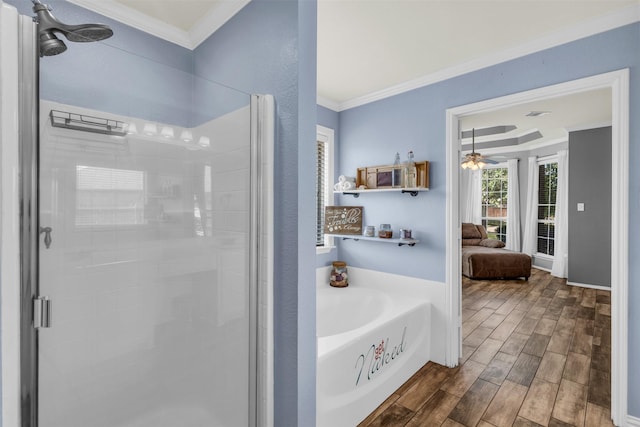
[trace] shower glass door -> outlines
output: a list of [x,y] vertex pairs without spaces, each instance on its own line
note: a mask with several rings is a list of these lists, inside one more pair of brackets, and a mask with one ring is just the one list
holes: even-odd
[[38,418],[40,427],[170,427],[249,426],[255,372],[252,366],[252,288],[249,283],[250,207],[250,96],[196,77],[191,74],[100,43],[86,45],[76,44],[62,55],[41,59],[40,239],[40,294],[52,301],[51,327],[39,329]]

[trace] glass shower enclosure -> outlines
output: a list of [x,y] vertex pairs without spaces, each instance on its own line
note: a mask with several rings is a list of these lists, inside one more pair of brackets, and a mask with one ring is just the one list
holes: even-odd
[[255,426],[264,415],[264,397],[259,392],[259,366],[266,366],[257,356],[266,351],[258,331],[258,270],[268,271],[262,236],[266,234],[262,197],[268,166],[258,140],[261,98],[197,77],[187,70],[157,62],[104,43],[76,44],[62,55],[40,59],[39,149],[23,158],[23,167],[38,167],[32,176],[37,184],[31,206],[38,206],[37,216],[26,218],[37,257],[22,268],[37,267],[23,296],[23,314],[27,313],[30,326],[23,325],[22,377],[22,426],[57,427],[160,427]]

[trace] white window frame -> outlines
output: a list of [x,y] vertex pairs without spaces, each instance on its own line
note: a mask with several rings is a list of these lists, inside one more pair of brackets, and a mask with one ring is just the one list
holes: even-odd
[[[558,164],[558,156],[556,154],[539,158],[538,157],[537,164],[538,169],[542,165],[554,163]],[[534,255],[535,258],[551,261],[555,258],[553,257],[555,256],[544,253],[536,251]],[[538,229],[537,225],[540,223],[540,219],[536,218],[536,229]],[[536,248],[539,246],[537,246],[538,232],[536,231]],[[539,209],[539,199],[536,203],[536,208]],[[538,195],[541,189],[538,188]],[[550,221],[546,221],[547,224],[551,223]],[[554,238],[554,246],[555,244],[555,236]],[[555,219],[553,223],[555,226]]]
[[[334,178],[334,130],[317,124],[317,135],[315,143],[320,142],[325,143],[325,182],[327,183],[324,196],[325,204],[334,202],[333,186]],[[334,239],[332,236],[324,235],[324,244],[321,246],[316,246],[316,255],[328,253],[335,248]]]
[[[503,217],[486,217],[482,215],[482,208],[484,204],[483,201],[483,191],[481,185],[481,210],[480,214],[481,224],[485,221],[494,220],[499,220],[502,222],[507,223],[507,217],[501,218]],[[492,169],[507,169],[507,184],[508,182],[508,164],[505,162],[495,164],[487,165],[481,171]],[[484,178],[481,174],[480,178],[482,183],[484,180]],[[509,229],[507,226],[507,233],[504,235],[508,237]]]

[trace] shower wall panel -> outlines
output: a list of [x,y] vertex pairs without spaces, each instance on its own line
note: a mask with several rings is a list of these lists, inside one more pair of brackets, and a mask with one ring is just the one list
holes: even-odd
[[[41,225],[52,227],[50,248],[41,247],[41,293],[53,299],[52,328],[40,330],[40,418],[42,427],[75,426],[109,427],[248,426],[249,345],[248,262],[249,224],[249,107],[244,107],[190,130],[193,141],[143,133],[119,137],[50,127],[48,112],[53,109],[125,121],[144,129],[144,120],[42,101],[41,108]],[[198,145],[201,136],[209,137],[209,146]],[[156,123],[158,130],[168,124]]]

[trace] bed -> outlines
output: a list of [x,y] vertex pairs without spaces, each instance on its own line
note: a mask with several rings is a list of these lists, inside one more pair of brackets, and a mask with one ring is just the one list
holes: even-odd
[[505,249],[502,241],[488,238],[486,231],[483,226],[470,223],[462,223],[462,275],[474,279],[502,279],[523,278],[527,280],[531,274],[531,257],[526,254]]

